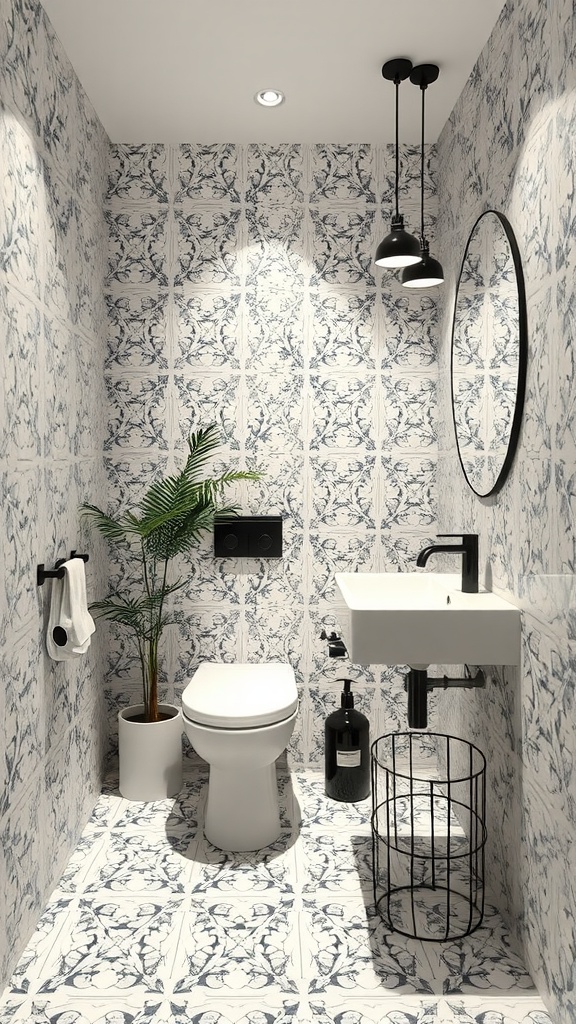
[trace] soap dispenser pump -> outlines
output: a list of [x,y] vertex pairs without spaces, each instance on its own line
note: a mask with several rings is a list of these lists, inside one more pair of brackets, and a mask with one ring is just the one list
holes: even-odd
[[342,802],[356,802],[367,798],[370,793],[369,740],[369,723],[367,717],[354,708],[354,699],[351,689],[351,679],[340,679],[345,684],[341,697],[341,708],[328,716],[325,723],[325,792],[328,797]]

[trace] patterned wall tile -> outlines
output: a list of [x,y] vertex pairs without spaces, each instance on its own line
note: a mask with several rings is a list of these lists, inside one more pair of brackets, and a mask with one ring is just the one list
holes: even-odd
[[186,283],[203,284],[226,284],[238,286],[239,282],[238,271],[238,235],[240,219],[239,209],[229,208],[215,209],[206,207],[202,208],[195,204],[193,212],[176,209],[175,216],[178,235],[178,267],[174,280],[176,287]]
[[[573,70],[567,56],[574,48],[574,11],[569,3],[541,5],[534,0],[522,0],[506,6],[438,143],[441,258],[446,268],[463,249],[470,225],[464,210],[498,209],[509,217],[519,244],[528,298],[529,365],[525,410],[519,451],[504,489],[488,504],[470,498],[449,445],[440,457],[439,520],[463,523],[480,534],[480,544],[491,584],[517,596],[526,591],[522,664],[516,675],[506,675],[476,701],[458,701],[460,729],[481,729],[481,744],[490,762],[494,789],[489,809],[493,822],[487,867],[497,883],[499,905],[523,946],[534,979],[560,1021],[574,1015],[572,966],[566,962],[566,943],[573,930],[576,896],[564,883],[566,847],[576,836],[575,809],[566,797],[572,778],[572,741],[565,739],[571,717],[572,696],[565,683],[572,679],[569,602],[548,598],[546,580],[561,582],[563,568],[571,572],[574,556],[573,462],[574,448],[571,425],[573,367],[570,346],[574,289],[571,267],[574,212],[573,172],[569,140],[574,117]],[[448,368],[450,345],[449,302],[444,303],[439,361]],[[477,131],[472,137],[468,129],[473,111]],[[511,756],[510,742],[521,755]]]
[[250,204],[275,203],[285,206],[301,203],[304,199],[303,182],[303,147],[298,145],[249,145],[246,149],[246,178],[245,201]]
[[237,147],[229,144],[221,145],[204,145],[182,144],[176,150],[177,166],[175,201],[179,203],[191,200],[201,203],[208,202],[240,203],[239,163]]
[[107,194],[109,200],[127,201],[138,201],[163,204],[168,203],[168,187],[166,149],[163,145],[125,145],[116,145],[111,154],[108,169],[108,185]]

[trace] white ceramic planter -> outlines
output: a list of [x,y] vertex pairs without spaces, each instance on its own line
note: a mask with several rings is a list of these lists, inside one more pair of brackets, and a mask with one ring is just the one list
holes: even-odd
[[148,801],[165,799],[176,795],[182,787],[182,721],[180,709],[170,704],[159,704],[159,711],[172,716],[155,723],[132,721],[131,717],[144,711],[144,704],[130,706],[119,712],[118,717],[120,781],[119,786],[121,795],[129,800]]

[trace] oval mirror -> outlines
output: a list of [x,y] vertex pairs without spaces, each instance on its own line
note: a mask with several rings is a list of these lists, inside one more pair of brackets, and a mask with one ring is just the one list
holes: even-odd
[[476,220],[469,237],[462,262],[457,288],[452,329],[451,370],[452,410],[459,458],[468,484],[479,497],[488,497],[501,489],[510,469],[518,441],[525,394],[527,358],[527,324],[525,290],[519,250],[511,226],[505,215],[489,209]]

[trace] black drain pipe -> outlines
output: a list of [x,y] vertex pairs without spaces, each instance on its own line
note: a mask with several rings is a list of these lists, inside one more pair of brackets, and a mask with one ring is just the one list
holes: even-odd
[[428,677],[427,669],[410,668],[406,677],[405,686],[408,697],[408,725],[410,729],[427,729],[427,696],[429,691],[435,688],[484,688],[486,683],[486,677],[480,668],[475,677],[450,678],[445,675],[441,677]]

